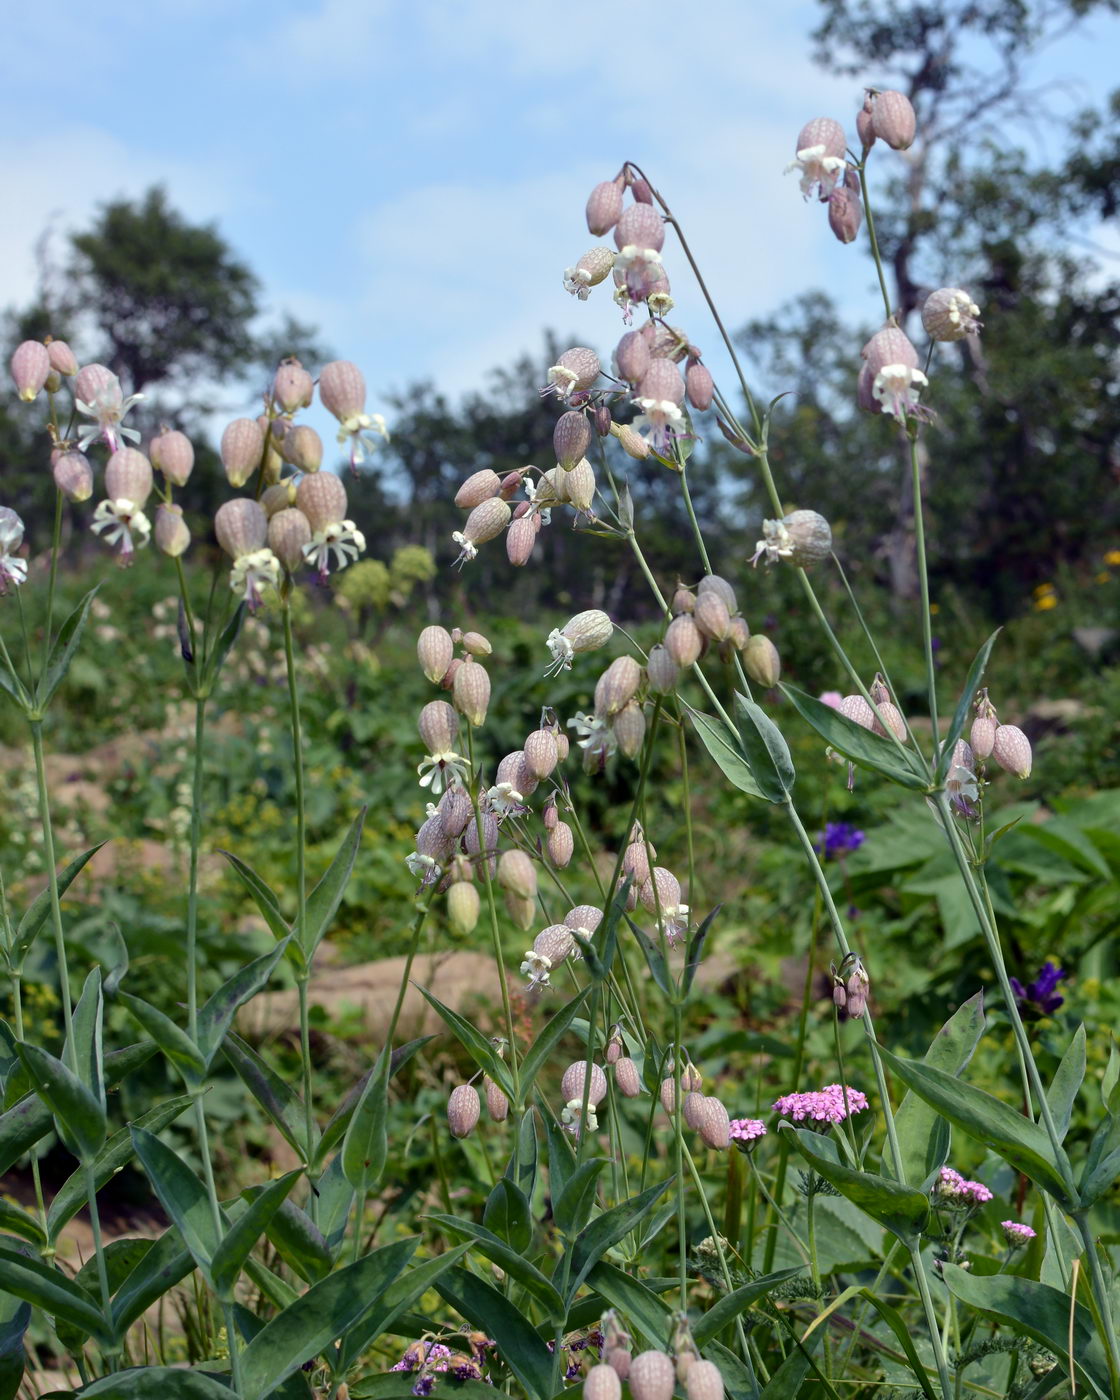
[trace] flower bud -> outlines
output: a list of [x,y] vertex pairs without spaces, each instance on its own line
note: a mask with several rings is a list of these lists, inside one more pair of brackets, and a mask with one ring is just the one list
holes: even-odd
[[429,754],[445,753],[454,749],[458,733],[459,721],[457,713],[452,706],[445,701],[437,700],[424,705],[418,718],[418,728],[421,739]]
[[898,708],[887,699],[876,703],[876,716],[871,731],[884,737],[889,733],[902,742],[906,742],[906,727],[904,719]]
[[624,1097],[629,1098],[637,1097],[641,1092],[641,1081],[637,1065],[630,1057],[620,1056],[614,1061],[613,1070],[616,1087]]
[[587,459],[583,458],[568,472],[564,482],[568,502],[578,511],[586,515],[592,514],[592,507],[596,491],[596,481],[593,469]]
[[296,507],[286,507],[269,516],[267,538],[269,547],[290,575],[305,563],[304,547],[311,543],[312,533],[310,523],[304,513]]
[[744,618],[739,615],[732,618],[727,641],[737,651],[741,652],[746,648],[751,636],[749,627]]
[[572,930],[562,924],[548,926],[537,935],[533,944],[533,951],[539,955],[547,958],[554,968],[567,958],[576,946],[572,934]]
[[29,340],[21,343],[11,356],[10,369],[19,399],[23,402],[33,401],[45,385],[52,369],[51,360],[47,347],[40,342]]
[[692,361],[687,367],[685,376],[686,392],[689,403],[698,411],[704,411],[711,407],[714,396],[714,380],[709,370],[700,361]]
[[47,350],[51,368],[56,374],[67,377],[76,376],[79,368],[77,360],[69,344],[61,340],[51,340],[47,344]]
[[701,634],[717,642],[724,640],[730,632],[730,617],[727,605],[720,593],[709,590],[697,595],[692,618]]
[[260,503],[270,518],[281,510],[296,506],[296,483],[291,479],[268,487],[260,497]]
[[641,751],[646,731],[646,722],[643,710],[636,701],[631,701],[614,718],[611,727],[620,752],[627,758],[635,758]]
[[221,437],[220,453],[229,483],[236,488],[242,487],[261,464],[264,453],[265,443],[264,435],[256,420],[248,418],[239,418],[227,425]]
[[510,521],[511,509],[505,501],[497,497],[493,497],[482,502],[470,512],[462,533],[466,540],[473,546],[490,541],[502,533]]
[[598,1064],[581,1061],[570,1065],[564,1073],[561,1083],[561,1094],[566,1103],[575,1100],[582,1101],[585,1089],[585,1080],[590,1076],[590,1086],[588,1090],[588,1104],[594,1108],[603,1101],[607,1092],[607,1081],[605,1073]]
[[470,1084],[461,1084],[454,1089],[449,1098],[447,1112],[449,1126],[453,1136],[460,1139],[468,1136],[478,1123],[481,1111],[481,1104],[477,1090]]
[[483,1083],[488,1112],[492,1120],[496,1122],[504,1122],[508,1116],[509,1110],[509,1100],[503,1090],[488,1076],[484,1076]]
[[175,486],[183,487],[189,478],[194,464],[194,450],[189,438],[178,430],[164,429],[149,443],[149,454],[152,465],[162,473],[165,478]]
[[168,504],[161,502],[157,509],[154,530],[154,536],[157,547],[166,555],[173,558],[181,556],[189,546],[191,537],[189,528],[183,518],[182,508],[176,504]]
[[875,725],[875,716],[871,706],[862,695],[850,695],[843,698],[838,708],[838,712],[851,721],[868,730],[873,730]]
[[594,699],[595,713],[601,717],[608,718],[618,713],[636,694],[641,681],[641,669],[634,657],[622,656],[611,663],[596,684]]
[[622,336],[615,350],[615,366],[618,377],[624,379],[634,386],[640,383],[651,362],[649,343],[646,337],[639,331],[630,331]]
[[718,1367],[712,1362],[700,1359],[693,1361],[685,1377],[685,1384],[688,1400],[724,1400],[725,1390],[723,1379]]
[[685,395],[685,384],[678,368],[671,360],[664,358],[652,359],[640,382],[637,397],[642,400],[666,401],[678,406],[683,402]]
[[1000,724],[997,728],[993,739],[992,756],[1000,766],[1021,779],[1026,779],[1032,771],[1032,750],[1030,742],[1025,733],[1019,728],[1013,725]]
[[913,144],[916,132],[916,115],[909,99],[902,93],[895,91],[883,91],[872,95],[871,128],[876,137],[895,150],[906,150]]
[[449,667],[453,658],[454,646],[450,635],[444,627],[437,625],[430,625],[422,630],[417,641],[417,656],[422,670],[427,679],[433,683],[438,683]]
[[299,360],[293,357],[281,362],[274,377],[272,392],[273,401],[285,413],[293,413],[310,404],[313,396],[313,383],[311,375],[304,369]]
[[493,650],[491,643],[483,634],[475,631],[467,631],[456,638],[468,654],[477,658],[491,655]]
[[366,388],[363,375],[356,365],[347,361],[335,361],[324,366],[320,373],[319,384],[320,399],[324,407],[341,422],[365,413]]
[[217,510],[214,520],[215,531],[219,545],[234,560],[261,549],[267,544],[268,520],[262,507],[257,502],[246,497],[238,497],[223,503]]
[[615,436],[626,453],[636,460],[645,460],[650,454],[651,449],[647,440],[643,437],[628,424],[611,424],[611,434]]
[[[688,1064],[682,1069],[681,1076],[682,1095],[698,1092],[702,1089],[702,1077],[694,1065]],[[675,1107],[675,1078],[670,1075],[663,1079],[659,1089],[660,1100],[666,1113],[673,1114]]]
[[841,243],[849,244],[856,240],[862,221],[862,208],[859,197],[855,189],[844,185],[833,189],[828,200],[828,218],[830,229]]
[[672,1400],[676,1379],[675,1367],[667,1354],[656,1350],[646,1350],[631,1358],[628,1380],[632,1400]]
[[340,478],[331,472],[320,472],[302,477],[297,487],[296,504],[308,519],[313,535],[322,531],[326,526],[343,521],[347,517],[348,502],[346,489]]
[[589,937],[597,930],[603,920],[603,911],[596,906],[584,905],[573,906],[563,920],[564,926],[570,929],[583,932]]
[[567,410],[559,419],[554,427],[553,444],[557,462],[568,472],[584,457],[591,444],[591,426],[585,413],[575,410]]
[[588,229],[593,236],[600,237],[607,233],[616,223],[623,210],[623,188],[617,181],[606,181],[596,185],[587,201],[586,216]]
[[686,669],[697,662],[701,654],[703,643],[702,635],[691,614],[682,613],[671,621],[666,631],[664,642],[664,649],[675,666],[681,669]]
[[438,809],[444,828],[452,840],[460,836],[473,816],[473,807],[469,796],[458,783],[453,783],[445,791],[438,805]]
[[974,719],[970,732],[970,745],[977,760],[985,760],[992,755],[998,724],[994,718],[981,714]]
[[120,448],[111,455],[105,469],[105,494],[110,500],[127,499],[136,507],[142,509],[151,493],[153,486],[153,475],[150,462],[143,453],[134,448]]
[[529,561],[539,533],[540,520],[539,516],[525,516],[512,520],[506,532],[506,548],[508,561],[513,567],[524,567]]
[[490,698],[491,685],[488,672],[477,662],[468,657],[456,671],[452,689],[454,705],[473,727],[479,727],[484,723]]
[[459,488],[455,497],[455,505],[461,509],[472,510],[500,492],[502,485],[501,478],[492,469],[483,469],[474,473],[465,480]]
[[769,638],[760,634],[752,635],[742,652],[743,664],[749,678],[757,684],[768,689],[777,685],[780,678],[781,670],[780,656],[775,646]]
[[941,342],[950,342],[960,340],[980,330],[979,308],[967,291],[957,288],[941,288],[931,294],[924,303],[921,314],[923,326],[933,340]]
[[682,1104],[682,1117],[687,1126],[694,1131],[699,1131],[702,1118],[702,1111],[706,1100],[704,1094],[693,1091],[684,1096]]
[[281,446],[281,457],[300,472],[313,473],[320,471],[323,457],[323,443],[318,433],[307,424],[294,425],[283,439]]
[[621,1380],[610,1364],[601,1363],[593,1366],[589,1369],[583,1383],[582,1394],[583,1400],[621,1400]]
[[71,502],[82,502],[89,499],[93,490],[93,473],[91,465],[85,455],[77,451],[59,452],[54,458],[52,466],[52,474],[56,486]]
[[539,729],[529,734],[526,738],[523,751],[526,766],[536,779],[546,779],[555,769],[560,759],[554,732],[549,729]]
[[471,933],[477,925],[480,913],[480,896],[474,884],[466,880],[459,880],[452,883],[447,889],[447,912],[448,922],[452,930],[461,936],[465,936]]
[[635,203],[624,209],[613,227],[616,246],[620,249],[628,246],[660,252],[664,245],[665,235],[664,223],[661,216],[651,204]]
[[557,821],[548,834],[546,846],[549,859],[554,867],[562,869],[570,863],[574,850],[574,837],[571,827],[563,821]]
[[699,1115],[698,1129],[701,1137],[706,1145],[716,1150],[726,1150],[730,1145],[729,1116],[727,1109],[717,1097],[707,1096],[703,1101]]
[[511,849],[502,853],[498,865],[497,879],[500,887],[526,899],[533,899],[537,892],[537,877],[536,868],[531,858],[523,851],[516,849]]
[[658,694],[666,694],[674,689],[678,679],[680,669],[670,656],[666,647],[659,643],[650,650],[647,665],[647,673],[650,690]]

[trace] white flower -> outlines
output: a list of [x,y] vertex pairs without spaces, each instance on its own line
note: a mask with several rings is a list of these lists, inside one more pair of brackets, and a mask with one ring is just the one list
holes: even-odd
[[550,484],[543,482],[535,483],[528,480],[524,480],[524,489],[530,505],[529,515],[535,514],[539,515],[542,525],[546,526],[551,523],[551,510],[550,505],[541,504],[537,502],[552,502],[556,498],[552,497]]
[[821,200],[826,200],[835,187],[838,179],[846,166],[844,158],[826,155],[826,146],[822,144],[804,148],[798,151],[795,161],[786,167],[786,174],[796,169],[801,171],[800,189],[807,200],[813,194],[814,187],[818,187]]
[[520,975],[529,977],[528,990],[533,990],[550,985],[549,975],[553,965],[550,958],[531,949],[526,952],[520,967]]
[[135,547],[146,545],[150,537],[151,529],[150,523],[142,511],[131,501],[124,497],[113,500],[103,500],[96,508],[91,525],[93,532],[105,535],[105,540],[110,546],[119,545],[120,563],[123,568],[132,563]]
[[587,300],[590,294],[591,282],[591,275],[589,271],[579,268],[567,268],[563,275],[563,283],[564,289],[581,300]]
[[413,875],[420,878],[422,888],[434,883],[440,873],[440,867],[434,857],[417,852],[413,852],[405,858],[406,866]]
[[330,571],[333,558],[335,568],[341,569],[366,550],[366,541],[364,535],[351,520],[328,523],[313,535],[312,540],[301,547],[305,561],[312,566],[318,566],[320,578],[325,579]]
[[596,715],[588,715],[581,711],[566,723],[577,732],[577,745],[585,751],[584,767],[587,771],[602,770],[607,760],[617,750],[617,740],[609,721]]
[[14,557],[14,551],[18,550],[22,542],[24,534],[24,523],[17,513],[9,508],[0,508],[0,596],[6,594],[10,586],[21,586],[27,576],[27,565],[24,560]]
[[689,908],[687,904],[680,903],[673,906],[662,906],[658,923],[659,927],[663,930],[669,946],[675,946],[687,933],[689,926]]
[[792,556],[794,549],[794,543],[787,527],[782,520],[763,520],[763,539],[757,542],[755,552],[750,561],[755,566],[759,557],[765,557],[767,563],[773,563]]
[[274,588],[278,586],[280,574],[280,562],[271,549],[265,548],[239,556],[231,569],[230,586],[236,595],[245,599],[250,612],[255,612],[262,603],[262,589],[268,586]]
[[633,420],[631,427],[648,441],[652,450],[662,455],[666,454],[673,433],[683,421],[682,409],[671,400],[657,400],[650,398],[639,398],[634,401],[644,411]]
[[508,815],[518,815],[526,810],[524,796],[508,781],[497,784],[487,790],[486,796],[490,810],[500,819]]
[[[573,1099],[567,1103],[562,1112],[562,1120],[571,1134],[577,1138],[581,1135],[582,1099]],[[598,1124],[595,1108],[590,1102],[587,1107],[586,1126],[588,1131],[593,1132],[597,1130]]]
[[559,674],[560,671],[570,669],[575,652],[571,640],[558,629],[553,629],[547,639],[547,645],[553,659],[545,672],[546,676]]
[[461,552],[454,563],[461,568],[463,564],[476,558],[478,551],[476,545],[460,531],[452,532],[452,541],[459,546]]
[[973,805],[979,800],[980,787],[976,774],[963,765],[957,764],[950,768],[945,785],[952,805],[967,816],[973,816],[975,811]]
[[102,437],[111,452],[115,452],[121,445],[121,439],[140,442],[140,434],[137,430],[123,428],[119,426],[132,407],[144,398],[144,394],[133,394],[124,399],[119,381],[113,375],[98,391],[89,403],[75,398],[75,407],[86,416],[95,420],[83,430],[78,441],[78,450],[84,452],[97,437]]
[[[430,788],[433,795],[437,796],[453,781],[465,781],[469,768],[469,761],[452,751],[429,755],[418,765],[419,785],[424,788]],[[436,810],[429,805],[428,816],[432,816]]]
[[908,416],[929,416],[919,405],[920,390],[928,385],[928,379],[921,371],[901,363],[882,366],[872,383],[872,395],[882,406],[881,411],[902,421]]
[[373,435],[375,433],[385,440],[389,440],[389,434],[384,417],[379,414],[369,415],[363,412],[341,420],[337,440],[340,445],[350,442],[350,467],[356,471],[357,466],[364,462],[366,452],[372,453],[378,445]]

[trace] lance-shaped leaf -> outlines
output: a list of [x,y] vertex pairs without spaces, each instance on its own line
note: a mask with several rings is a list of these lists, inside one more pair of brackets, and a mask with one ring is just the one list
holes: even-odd
[[1072,1184],[1072,1169],[1062,1148],[1055,1154],[1046,1131],[997,1098],[935,1067],[902,1059],[883,1050],[883,1059],[904,1083],[956,1126],[983,1144],[1052,1195],[1068,1210],[1077,1209],[1078,1203]]
[[442,1214],[434,1214],[427,1218],[455,1234],[475,1241],[479,1252],[519,1282],[545,1310],[549,1318],[554,1321],[563,1320],[563,1302],[555,1287],[546,1276],[521,1253],[511,1247],[490,1230],[463,1218]]
[[[206,659],[204,674],[204,688],[207,693],[212,689],[230,652],[238,637],[247,607],[242,601],[237,607],[221,633],[216,646]],[[188,677],[191,670],[188,665]]]
[[1069,1127],[1075,1101],[1086,1072],[1086,1035],[1084,1025],[1080,1023],[1057,1069],[1046,1095],[1059,1139],[1064,1140]]
[[62,1319],[94,1339],[106,1349],[112,1349],[113,1337],[99,1309],[90,1296],[81,1286],[58,1271],[7,1247],[0,1246],[0,1270],[4,1291],[26,1301],[55,1317]]
[[418,1246],[419,1238],[410,1238],[379,1248],[314,1285],[281,1314],[270,1321],[246,1347],[242,1357],[242,1400],[264,1400],[285,1378],[347,1332],[382,1295],[404,1269]]
[[41,717],[45,712],[53,696],[65,677],[82,636],[90,607],[99,589],[98,584],[87,593],[64,622],[52,647],[45,670],[35,694],[35,707]]
[[[366,1072],[348,1092],[323,1130],[311,1162],[312,1170],[316,1169],[342,1140],[357,1105],[377,1064]],[[393,1050],[390,1062],[390,1079],[421,1049],[437,1036],[430,1035],[415,1039]]]
[[[52,906],[51,890],[48,884],[32,901],[24,913],[16,929],[14,941],[14,957],[17,965],[22,962],[50,915]],[[72,859],[59,871],[57,879],[59,897],[65,893],[83,868],[105,843],[100,842]]]
[[507,1243],[516,1252],[523,1253],[528,1250],[534,1236],[534,1226],[527,1197],[508,1176],[501,1176],[494,1185],[484,1207],[483,1222],[485,1227]]
[[173,1227],[167,1230],[154,1242],[117,1290],[112,1302],[112,1320],[115,1338],[119,1342],[133,1323],[150,1307],[191,1272],[195,1265],[177,1230]]
[[436,1011],[481,1069],[488,1073],[512,1102],[516,1097],[509,1069],[489,1040],[463,1017],[442,1003],[422,986],[417,988]]
[[819,1175],[836,1188],[841,1194],[904,1242],[913,1243],[929,1220],[930,1204],[924,1193],[887,1178],[850,1168],[837,1161],[828,1149],[835,1149],[832,1141],[808,1130],[794,1128],[791,1123],[781,1123],[779,1130],[783,1137],[794,1145]]
[[[288,924],[282,913],[276,896],[264,881],[247,863],[230,851],[221,850],[221,854],[227,859],[251,895],[259,912],[277,941],[286,939],[290,932]],[[289,952],[298,953],[303,966],[307,964],[302,958],[302,950],[294,943],[289,946]]]
[[249,963],[237,972],[212,995],[198,1013],[198,1047],[208,1070],[232,1023],[236,1011],[264,987],[276,965],[284,955],[289,939],[285,938],[273,948]]
[[749,795],[764,800],[769,800],[751,770],[738,735],[732,735],[726,725],[696,710],[688,709],[689,717],[707,751],[733,786]]
[[973,701],[979,688],[992,649],[1001,629],[997,629],[982,645],[973,662],[957,705],[946,737],[941,746],[936,772],[936,782],[943,785],[952,763],[953,750],[968,718]]
[[929,780],[918,770],[918,760],[906,750],[901,748],[890,738],[873,733],[812,696],[783,683],[780,688],[809,725],[834,749],[850,761],[877,772],[903,787],[918,791],[928,791]]
[[943,1281],[955,1297],[989,1317],[1010,1325],[1014,1331],[1029,1336],[1053,1353],[1063,1371],[1069,1373],[1071,1328],[1073,1361],[1077,1382],[1104,1400],[1112,1394],[1106,1355],[1090,1311],[1061,1290],[1027,1278],[1005,1274],[977,1278],[954,1264],[944,1264]]
[[30,713],[32,709],[32,703],[31,698],[21,679],[7,661],[0,659],[0,689],[4,690],[24,714]]
[[639,1194],[603,1213],[589,1224],[577,1237],[572,1247],[572,1271],[575,1278],[570,1282],[567,1298],[569,1306],[590,1271],[609,1249],[633,1229],[656,1199],[672,1185],[673,1176],[650,1187]]
[[289,1200],[285,1200],[268,1225],[266,1233],[282,1258],[300,1278],[311,1285],[330,1274],[333,1262],[332,1253],[321,1231],[302,1208]]
[[937,1400],[936,1394],[932,1386],[926,1369],[917,1353],[907,1322],[896,1308],[877,1296],[871,1289],[865,1288],[859,1290],[860,1295],[873,1306],[894,1333],[927,1400]]
[[234,1287],[248,1257],[259,1238],[266,1230],[302,1172],[303,1168],[298,1168],[272,1181],[259,1192],[239,1218],[225,1233],[213,1253],[209,1266],[211,1280],[216,1294],[222,1300],[232,1300]]
[[105,1141],[107,1128],[105,1108],[66,1065],[37,1046],[21,1042],[17,1048],[37,1094],[51,1110],[64,1144],[83,1162],[93,1161]]
[[797,1266],[777,1271],[755,1280],[719,1298],[716,1303],[703,1314],[693,1329],[693,1337],[698,1347],[703,1348],[727,1326],[744,1313],[760,1299],[766,1297],[779,1284],[803,1272]]
[[602,1157],[596,1157],[584,1161],[575,1170],[562,1188],[553,1194],[553,1214],[557,1225],[563,1234],[573,1238],[586,1225],[596,1204],[598,1180],[609,1159]]
[[672,1327],[672,1312],[666,1303],[649,1287],[622,1269],[601,1260],[588,1274],[586,1282],[606,1303],[620,1311],[652,1348],[663,1348],[668,1342]]
[[41,1248],[48,1242],[41,1224],[37,1218],[4,1197],[0,1197],[0,1233],[17,1236]]
[[680,998],[669,963],[660,941],[652,939],[635,921],[627,916],[627,922],[633,935],[645,957],[653,980],[671,1006],[679,1005]]
[[316,948],[328,930],[337,912],[356,859],[367,809],[364,805],[357,814],[325,874],[307,898],[304,927],[297,930],[298,939],[306,958],[310,960]]
[[497,1344],[499,1353],[527,1394],[537,1400],[547,1400],[551,1394],[552,1362],[544,1341],[525,1317],[493,1286],[460,1267],[456,1267],[441,1277],[435,1284],[437,1292],[467,1321],[486,1332]]
[[95,966],[88,974],[80,997],[72,1012],[73,1043],[70,1056],[64,1057],[75,1065],[78,1078],[104,1112],[106,1103],[103,1076],[103,1002],[100,967]]
[[388,1150],[388,1087],[390,1063],[389,1049],[386,1044],[382,1049],[347,1127],[340,1155],[343,1174],[356,1192],[367,1193],[375,1190],[384,1169]]
[[306,1160],[308,1149],[305,1139],[306,1134],[304,1105],[299,1095],[267,1065],[251,1046],[231,1031],[227,1033],[222,1043],[222,1053],[274,1125],[301,1159]]
[[142,1028],[148,1032],[166,1058],[178,1069],[188,1086],[195,1087],[205,1078],[207,1067],[206,1061],[187,1033],[159,1009],[140,998],[124,993],[118,993],[117,999],[128,1011]]
[[210,1263],[220,1242],[219,1226],[215,1221],[205,1187],[178,1155],[147,1130],[134,1126],[130,1129],[136,1155],[143,1167],[165,1211],[178,1230],[187,1249],[209,1281]]
[[748,759],[753,777],[772,803],[783,803],[790,797],[795,781],[795,770],[787,743],[776,725],[756,703],[736,692],[735,699],[736,717],[743,749]]
[[10,1296],[0,1294],[0,1400],[14,1400],[22,1382],[25,1366],[24,1337],[31,1318],[31,1308],[28,1303]]
[[80,1392],[80,1400],[90,1397],[99,1400],[151,1400],[158,1396],[160,1400],[230,1400],[232,1392],[218,1375],[199,1371],[192,1371],[174,1367],[155,1366],[134,1368],[105,1376]]
[[1093,1134],[1082,1172],[1079,1194],[1083,1206],[1087,1208],[1097,1201],[1103,1193],[1109,1189],[1120,1174],[1120,1115],[1113,1113],[1101,1120]]
[[520,1068],[520,1080],[523,1102],[527,1102],[533,1085],[544,1064],[583,1007],[590,989],[586,986],[552,1016],[536,1037]]

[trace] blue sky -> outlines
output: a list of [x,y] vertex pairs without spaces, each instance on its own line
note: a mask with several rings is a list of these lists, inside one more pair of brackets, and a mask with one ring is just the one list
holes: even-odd
[[[851,127],[862,84],[826,76],[810,63],[808,35],[817,18],[813,4],[698,3],[687,21],[681,4],[649,0],[639,7],[473,0],[271,0],[103,0],[71,20],[60,6],[9,7],[0,62],[0,111],[4,116],[6,208],[0,227],[0,306],[27,299],[34,282],[33,243],[49,221],[61,231],[86,225],[99,202],[165,183],[173,204],[194,220],[213,222],[262,280],[265,303],[317,324],[325,341],[367,373],[372,411],[385,390],[428,376],[453,393],[480,384],[489,369],[539,346],[546,325],[608,352],[622,326],[606,291],[579,305],[560,288],[561,271],[592,244],[582,218],[587,192],[629,158],[640,161],[677,210],[731,325],[768,312],[807,287],[827,285],[855,310],[875,317],[869,262],[832,241],[820,210],[801,204],[795,177],[782,175],[804,120],[829,113]],[[1056,109],[1068,111],[1103,94],[1114,77],[1120,21],[1100,18],[1056,48],[1034,71],[1037,79],[1077,79],[1053,97]],[[714,338],[674,252],[667,253],[678,305],[672,317],[716,360]],[[231,390],[226,407],[240,412],[248,405]]]

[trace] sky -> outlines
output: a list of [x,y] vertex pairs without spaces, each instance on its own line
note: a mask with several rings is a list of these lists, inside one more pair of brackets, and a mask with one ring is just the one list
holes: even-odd
[[[865,320],[877,314],[869,261],[833,240],[819,207],[802,204],[795,176],[783,174],[804,121],[833,114],[851,129],[863,82],[824,74],[810,60],[814,3],[700,0],[691,7],[649,0],[640,7],[477,0],[150,0],[102,0],[70,21],[59,6],[8,6],[0,65],[0,108],[6,133],[4,214],[0,221],[0,307],[29,301],[35,287],[35,243],[48,225],[60,235],[88,225],[100,203],[163,183],[173,205],[193,221],[212,223],[261,280],[264,306],[312,322],[336,355],[356,361],[366,374],[371,412],[388,391],[428,378],[453,395],[485,384],[488,371],[541,348],[546,326],[607,352],[623,328],[606,286],[580,304],[562,290],[561,275],[593,243],[583,219],[587,193],[629,159],[640,163],[679,216],[728,323],[736,327],[812,287],[826,286]],[[1049,54],[1033,77],[1066,80],[1056,105],[1067,112],[1106,93],[1114,75],[1120,20],[1096,19]],[[714,333],[675,250],[666,251],[677,306],[671,318],[700,345],[721,379]],[[237,386],[228,386],[226,408],[241,413],[250,406]]]

